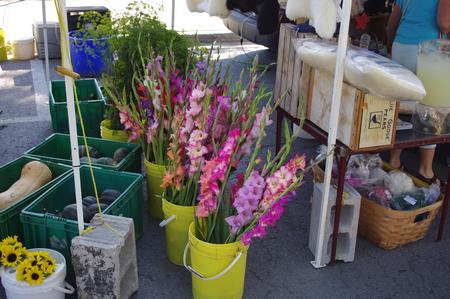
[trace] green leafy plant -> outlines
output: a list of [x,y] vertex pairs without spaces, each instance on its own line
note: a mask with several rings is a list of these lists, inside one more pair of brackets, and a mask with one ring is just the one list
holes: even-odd
[[[78,44],[78,48],[80,48],[93,58],[97,58],[99,52],[94,50],[97,48],[103,49],[101,50],[102,55],[111,55],[111,50],[109,46],[111,36],[113,36],[113,25],[110,12],[102,13],[95,11],[89,11],[80,15],[77,24],[77,30],[72,36],[77,39],[74,42]],[[86,41],[91,41],[94,48],[89,45]]]
[[[167,28],[165,24],[159,20],[158,16],[162,10],[162,6],[152,5],[138,1],[134,1],[129,4],[123,12],[112,20],[111,37],[109,40],[109,48],[115,58],[109,73],[105,74],[103,80],[110,82],[121,96],[125,93],[130,99],[133,98],[133,76],[136,74],[144,74],[144,69],[149,61],[143,61],[141,57],[154,57],[158,55],[165,55],[170,47],[172,54],[177,58],[176,67],[182,72],[184,72],[190,51],[194,43],[190,38],[175,31]],[[113,106],[108,109],[108,117],[111,121],[111,127],[122,127],[118,121],[118,110]]]

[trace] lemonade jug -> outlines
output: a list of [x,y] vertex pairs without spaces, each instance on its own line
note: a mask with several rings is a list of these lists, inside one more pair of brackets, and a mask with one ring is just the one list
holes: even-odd
[[424,85],[427,94],[421,103],[424,105],[441,108],[446,108],[450,107],[450,40],[432,40],[423,43],[419,46],[417,70],[417,74]]

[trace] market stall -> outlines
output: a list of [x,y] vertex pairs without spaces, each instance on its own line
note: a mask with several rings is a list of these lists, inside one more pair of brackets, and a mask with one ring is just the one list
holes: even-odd
[[[421,100],[425,95],[422,83],[411,73],[405,72],[412,90],[417,87],[417,95],[400,94],[401,87],[390,89],[399,92],[399,94],[382,93],[383,86],[376,87],[376,77],[360,84],[371,71],[369,66],[357,76],[351,75],[352,69],[349,65],[353,63],[354,58],[360,55],[375,56],[366,51],[359,54],[356,48],[350,49],[345,64],[345,82],[342,91],[342,103],[336,101],[336,77],[339,73],[339,63],[334,70],[331,60],[327,60],[327,54],[334,59],[339,58],[340,48],[334,44],[314,39],[314,34],[301,32],[305,28],[282,24],[280,30],[280,36],[277,73],[275,89],[275,96],[279,96],[287,90],[291,91],[278,109],[277,128],[277,149],[281,144],[281,132],[283,119],[287,118],[298,124],[303,124],[303,129],[320,142],[329,146],[327,152],[327,162],[324,181],[323,172],[317,180],[326,182],[322,195],[322,223],[327,219],[328,199],[329,195],[327,191],[332,165],[332,149],[338,158],[336,177],[336,206],[332,206],[334,215],[331,242],[331,262],[336,261],[336,251],[339,244],[341,209],[344,204],[343,196],[348,162],[351,156],[364,153],[378,153],[382,151],[415,147],[425,145],[447,143],[450,136],[446,130],[431,128],[425,128],[423,133],[420,126],[414,130],[396,131],[399,108],[398,99],[410,99]],[[417,214],[411,217],[412,226],[419,226],[420,221],[425,228],[414,227],[410,236],[406,237],[408,228],[402,227],[395,233],[393,239],[403,235],[404,240],[396,245],[386,245],[385,248],[391,248],[423,238],[430,224],[442,205],[441,217],[438,234],[439,241],[442,237],[448,206],[448,191],[445,197],[425,210],[417,210]],[[314,246],[316,260],[322,261],[322,245],[326,237],[321,230],[317,239],[318,245]],[[364,197],[361,204],[361,217],[369,217],[365,203]],[[384,84],[398,83],[402,78],[383,79]],[[362,34],[357,46],[368,47],[364,40],[367,36]],[[360,234],[367,236],[367,228],[361,220]],[[392,63],[380,56],[376,56],[378,61],[385,65]],[[339,38],[348,32],[343,23],[339,33]],[[313,60],[309,55],[326,49],[321,56],[315,56]],[[324,75],[328,69],[329,74],[334,72],[335,80],[333,85],[330,75]],[[369,19],[368,18],[356,20],[357,27]],[[429,107],[431,118],[438,116]],[[319,35],[324,34],[323,30],[328,29],[324,25],[321,32],[316,30]],[[377,46],[371,49],[377,52],[381,49]],[[419,121],[424,122],[423,113]],[[294,6],[290,13],[296,12]],[[339,140],[334,144],[335,136]],[[440,132],[434,135],[429,132]],[[396,217],[402,217],[400,212]],[[373,222],[373,227],[378,224]],[[445,49],[444,45],[439,49]]]

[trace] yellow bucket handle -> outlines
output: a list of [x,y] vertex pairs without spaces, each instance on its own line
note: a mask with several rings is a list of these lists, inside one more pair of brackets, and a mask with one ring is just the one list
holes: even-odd
[[172,221],[176,219],[176,215],[171,215],[170,217],[160,222],[159,225],[161,228],[167,225]]
[[187,264],[187,254],[189,247],[189,243],[188,241],[184,250],[183,257],[183,263],[185,268],[190,272],[195,275],[199,278],[205,281],[209,281],[217,279],[221,277],[227,273],[238,261],[241,257],[243,253],[240,251],[238,251],[237,255],[235,258],[224,270],[217,274],[211,277],[204,277],[206,276],[200,273],[191,266]]

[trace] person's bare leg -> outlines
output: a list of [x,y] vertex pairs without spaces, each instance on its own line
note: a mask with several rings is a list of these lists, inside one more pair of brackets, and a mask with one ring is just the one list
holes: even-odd
[[395,168],[400,168],[401,166],[401,158],[400,160],[402,150],[400,149],[395,149],[390,151],[390,164]]
[[435,148],[420,148],[420,159],[419,174],[420,174],[426,178],[433,178],[434,176],[433,167],[433,160],[435,153]]

